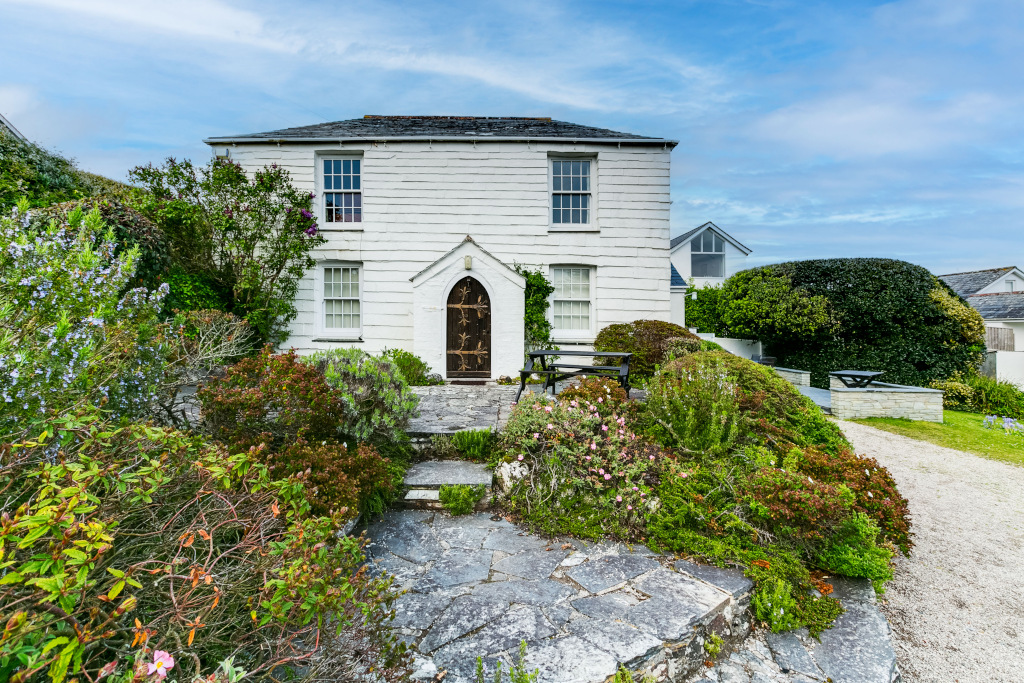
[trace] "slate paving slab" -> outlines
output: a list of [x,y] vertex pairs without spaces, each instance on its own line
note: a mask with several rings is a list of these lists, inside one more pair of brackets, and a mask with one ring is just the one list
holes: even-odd
[[568,576],[592,593],[598,593],[608,590],[642,574],[661,567],[660,563],[653,559],[639,555],[607,555],[593,558],[575,567],[568,572]]
[[567,551],[557,550],[541,550],[527,550],[500,560],[494,564],[494,570],[507,574],[527,579],[547,579],[569,553]]
[[625,616],[631,607],[637,603],[635,598],[631,599],[621,592],[613,592],[598,596],[585,597],[574,600],[571,604],[574,609],[589,617],[601,619],[619,619]]
[[491,550],[471,550],[460,548],[455,548],[443,552],[439,555],[434,563],[424,574],[421,580],[415,584],[414,589],[419,592],[428,592],[463,584],[475,583],[488,578],[493,554]]
[[620,663],[628,663],[645,658],[664,646],[662,640],[646,632],[621,622],[590,619],[572,622],[568,627],[570,631],[603,651],[615,656]]
[[800,673],[823,681],[825,676],[803,644],[797,633],[793,632],[766,633],[766,639],[774,660],[778,665],[783,673]]
[[563,638],[552,640],[533,647],[528,653],[525,661],[528,671],[539,670],[539,679],[545,683],[579,683],[585,681],[604,681],[615,673],[618,662],[614,656],[597,648],[579,636],[569,636]]
[[685,560],[680,560],[674,563],[674,568],[678,571],[684,572],[694,577],[732,594],[735,597],[749,592],[753,587],[753,582],[745,576],[741,570],[716,567],[712,565],[705,565],[693,563]]
[[404,481],[405,485],[414,488],[438,488],[444,484],[483,485],[490,486],[492,479],[492,472],[486,465],[464,461],[440,460],[415,463],[406,472]]
[[550,544],[546,541],[536,536],[524,533],[512,528],[499,529],[492,532],[483,543],[484,548],[501,551],[512,554],[528,550],[541,550]]
[[471,595],[456,597],[438,618],[429,632],[419,644],[420,653],[429,653],[447,643],[480,627],[504,613],[509,607],[507,602]]

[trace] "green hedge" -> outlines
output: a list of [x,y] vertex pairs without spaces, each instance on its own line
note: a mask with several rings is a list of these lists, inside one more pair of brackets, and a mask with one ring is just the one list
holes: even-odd
[[777,357],[779,365],[811,371],[813,386],[828,387],[828,372],[843,369],[884,371],[884,381],[919,386],[952,376],[955,372],[968,372],[980,362],[984,348],[984,324],[981,316],[926,269],[900,260],[869,258],[811,260],[778,264],[740,272],[727,281],[722,291],[722,333],[737,336],[754,331],[766,345],[766,354]]
[[[684,328],[668,322],[653,320],[638,320],[630,323],[613,324],[602,329],[595,338],[594,349],[599,352],[629,352],[634,354],[631,360],[630,373],[638,377],[651,377],[657,366],[664,362],[669,340],[675,338],[698,338]],[[617,359],[599,359],[600,365],[616,364]]]

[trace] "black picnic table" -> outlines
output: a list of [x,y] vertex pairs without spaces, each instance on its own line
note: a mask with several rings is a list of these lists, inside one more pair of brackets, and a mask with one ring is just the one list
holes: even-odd
[[840,370],[828,373],[837,378],[848,388],[863,388],[869,386],[875,379],[883,374],[883,372]]
[[[617,380],[626,392],[630,391],[629,374],[629,366],[632,353],[622,352],[604,352],[573,350],[538,350],[529,353],[526,367],[520,371],[521,383],[515,399],[517,403],[532,373],[545,377],[544,392],[550,387],[553,392],[557,381],[577,376],[602,376]],[[584,358],[592,359],[597,357],[620,359],[620,365],[595,366],[561,359]],[[558,357],[560,362],[547,362],[550,357]]]

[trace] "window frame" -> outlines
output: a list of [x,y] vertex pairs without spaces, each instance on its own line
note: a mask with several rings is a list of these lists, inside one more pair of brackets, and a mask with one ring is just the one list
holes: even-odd
[[[709,228],[690,240],[690,271],[691,277],[708,280],[725,279],[726,275],[726,240],[720,234]],[[696,275],[693,260],[694,255],[721,255],[721,275]],[[703,244],[704,236],[709,234],[713,235],[712,246],[712,251],[705,251],[702,244],[700,250],[695,250],[694,247],[699,239]],[[714,242],[715,238],[721,242],[721,251],[714,251]]]
[[[313,341],[362,341],[362,333],[365,315],[364,296],[364,266],[361,261],[318,261],[315,280],[316,322],[315,328],[319,338]],[[327,311],[325,291],[326,277],[326,270],[335,268],[356,268],[358,275],[358,297],[354,299],[359,303],[359,327],[349,328],[327,327],[326,320]],[[337,300],[352,300],[351,297],[342,297]]]
[[1017,280],[1014,278],[1009,278],[1005,280],[1006,286],[1006,293],[1017,293]]
[[596,277],[597,268],[589,264],[571,263],[551,264],[549,269],[552,285],[555,285],[555,271],[563,269],[582,269],[588,272],[589,302],[589,328],[573,330],[555,327],[555,301],[582,301],[582,299],[566,299],[557,297],[557,289],[553,291],[549,297],[550,322],[552,326],[552,341],[578,342],[590,342],[594,340],[597,323]]
[[[599,232],[598,209],[598,156],[594,154],[550,153],[547,158],[547,219],[549,232]],[[580,162],[585,161],[590,163],[589,182],[589,192],[554,190],[554,163],[556,162]],[[555,223],[553,214],[554,210],[554,194],[581,195],[589,196],[588,203],[589,221],[585,223]]]
[[[315,174],[318,214],[318,223],[320,231],[361,231],[367,218],[365,186],[365,161],[362,153],[332,153],[316,155],[315,168]],[[360,188],[356,190],[339,190],[333,188],[329,190],[325,188],[323,165],[324,161],[358,161],[360,165]],[[360,198],[360,220],[349,222],[327,222],[327,212],[326,193],[343,192],[358,193]]]

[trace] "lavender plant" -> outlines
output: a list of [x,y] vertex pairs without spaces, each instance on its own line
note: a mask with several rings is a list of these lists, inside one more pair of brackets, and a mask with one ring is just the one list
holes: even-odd
[[79,209],[72,211],[64,224],[53,221],[40,231],[27,228],[28,204],[24,200],[9,218],[0,218],[0,441],[28,434],[41,422],[88,404],[100,405],[116,417],[146,414],[163,367],[157,317],[165,287],[151,293],[144,289],[129,290],[123,297],[119,294],[134,273],[139,250],[132,248],[116,256],[116,242],[96,209],[86,215]]

